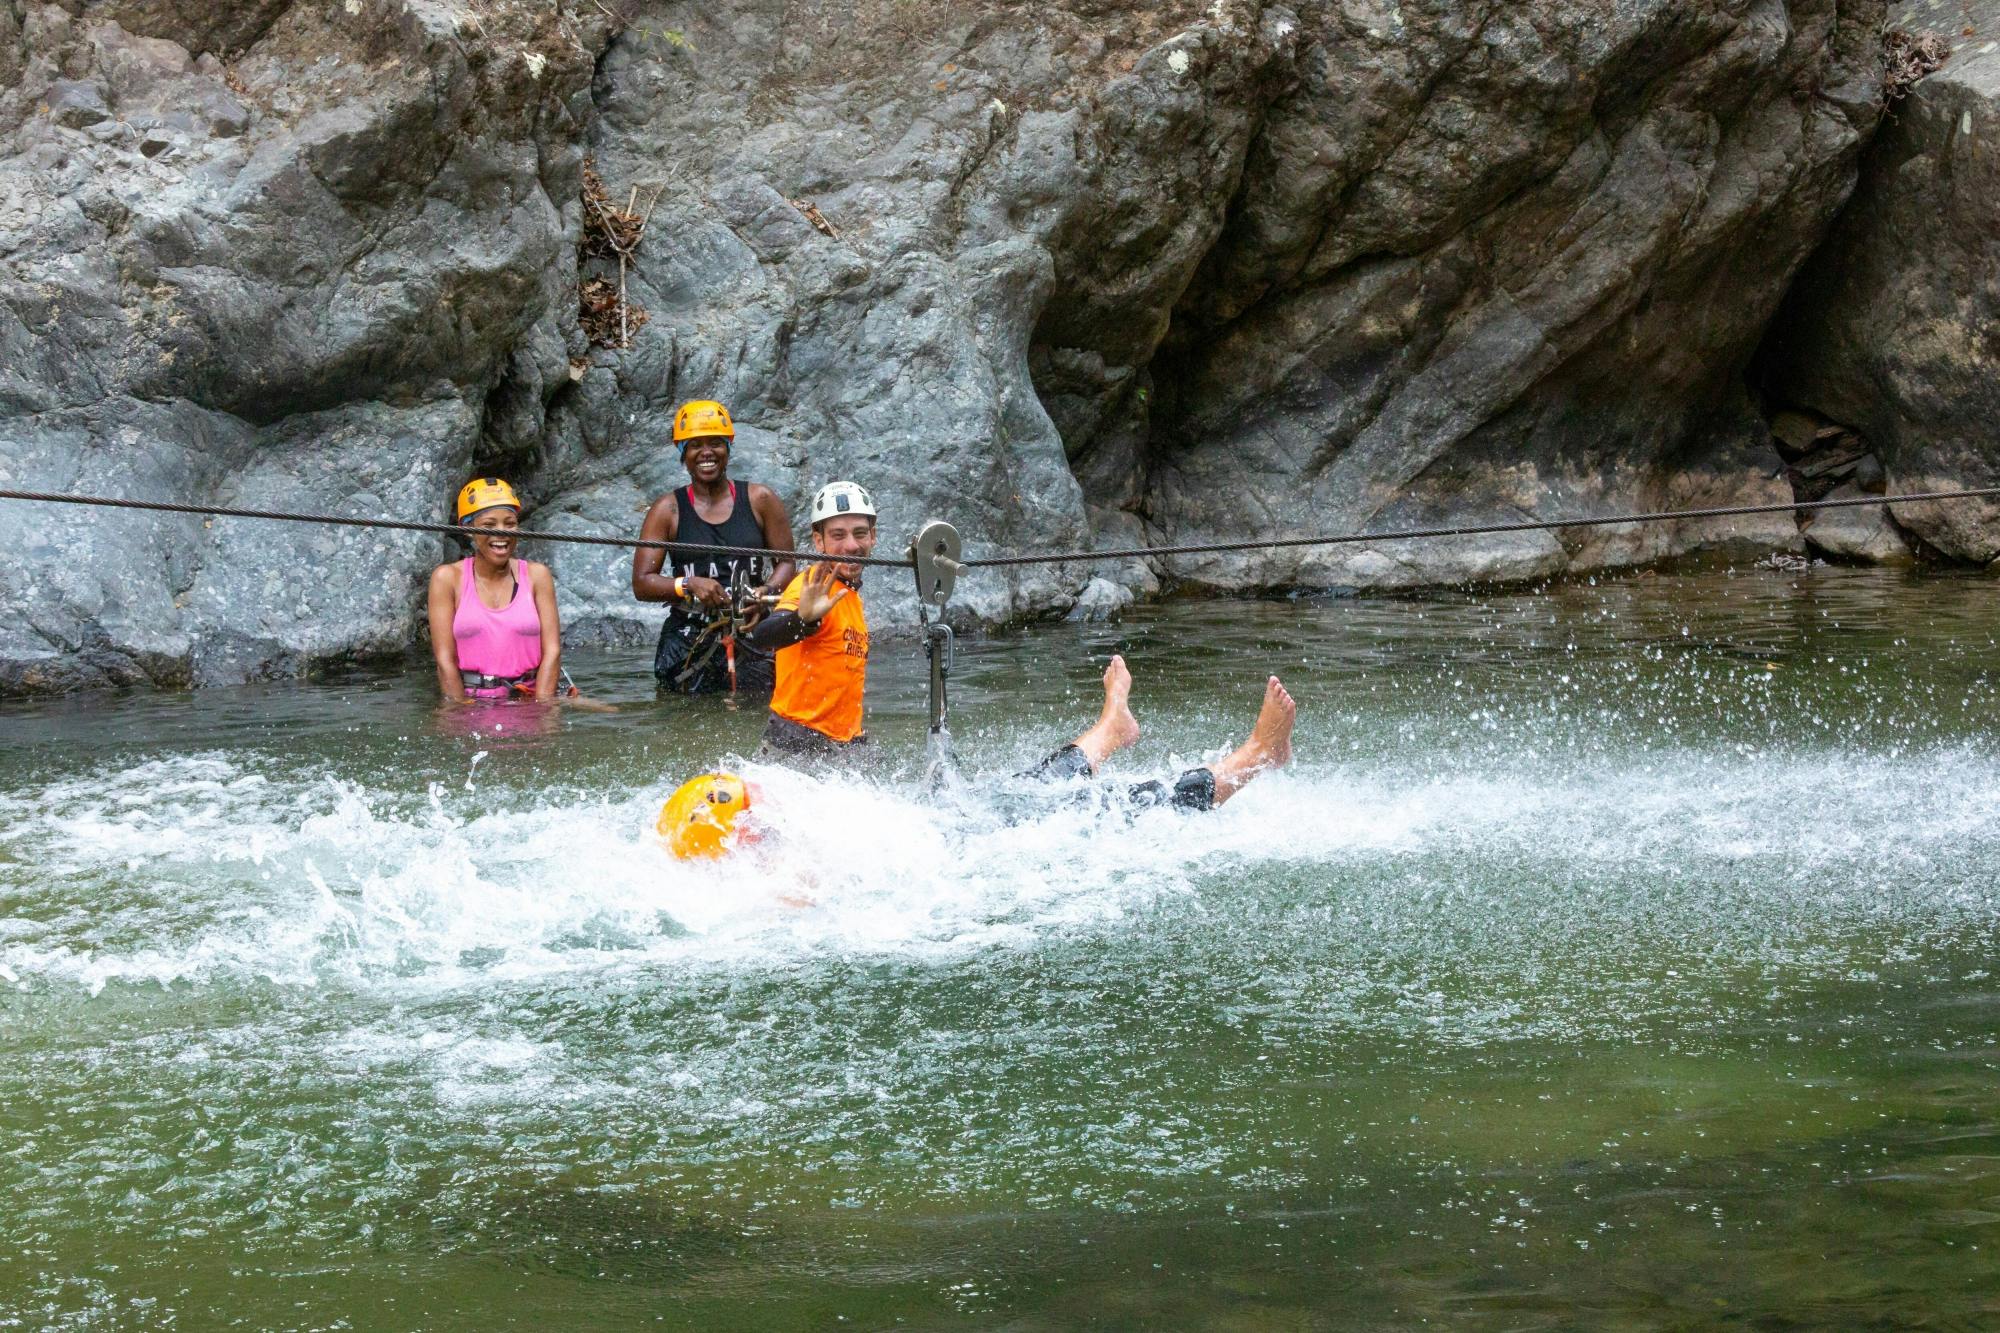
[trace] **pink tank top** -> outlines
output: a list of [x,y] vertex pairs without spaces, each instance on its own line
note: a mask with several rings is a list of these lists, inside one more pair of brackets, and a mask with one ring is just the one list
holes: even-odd
[[519,559],[511,562],[516,584],[514,596],[507,607],[498,611],[488,609],[479,599],[473,573],[474,559],[469,557],[461,561],[461,588],[452,626],[460,670],[506,679],[514,679],[538,669],[542,658],[539,615],[529,581]]

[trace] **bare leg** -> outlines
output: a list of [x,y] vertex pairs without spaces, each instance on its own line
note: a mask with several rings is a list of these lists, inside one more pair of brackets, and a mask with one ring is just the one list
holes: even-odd
[[1135,743],[1140,733],[1139,725],[1129,706],[1129,695],[1132,683],[1131,674],[1122,657],[1114,654],[1104,674],[1104,703],[1099,719],[1072,743],[1089,761],[1093,774],[1113,754]]
[[1277,677],[1272,675],[1268,680],[1262,707],[1249,739],[1226,758],[1209,766],[1215,778],[1214,805],[1220,806],[1262,771],[1287,765],[1292,757],[1291,741],[1296,712],[1296,703]]

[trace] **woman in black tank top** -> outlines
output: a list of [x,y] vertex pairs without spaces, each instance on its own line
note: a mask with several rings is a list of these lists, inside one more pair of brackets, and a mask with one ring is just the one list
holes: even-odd
[[[770,656],[739,640],[724,646],[726,628],[715,628],[716,620],[727,617],[738,572],[755,591],[781,591],[794,574],[794,563],[786,559],[767,571],[761,558],[679,549],[669,552],[641,546],[634,553],[633,592],[640,601],[665,601],[670,607],[656,650],[654,672],[663,688],[683,694],[722,692],[731,689],[730,650],[733,646],[735,690],[759,697],[770,695],[775,671]],[[691,403],[677,415],[676,433],[692,418],[695,429],[680,444],[690,483],[655,501],[642,528],[642,538],[721,547],[793,549],[790,522],[782,503],[768,487],[729,479],[727,472],[734,427],[718,404]]]

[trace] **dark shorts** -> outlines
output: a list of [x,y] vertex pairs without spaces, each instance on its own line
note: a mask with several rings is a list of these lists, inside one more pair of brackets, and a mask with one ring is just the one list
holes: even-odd
[[[1177,809],[1208,810],[1215,805],[1215,778],[1213,772],[1204,766],[1184,771],[1170,787],[1160,781],[1152,780],[1132,785],[1127,791],[1127,799],[1136,807],[1167,805]],[[1049,755],[1027,775],[1053,782],[1092,777],[1090,761],[1074,744],[1069,744]]]
[[[654,673],[662,690],[683,694],[727,693],[730,688],[727,652],[714,636],[699,640],[700,626],[678,616],[671,616],[663,626],[655,653]],[[735,646],[737,693],[767,699],[775,686],[775,658],[739,639]],[[700,664],[689,673],[690,657]]]
[[857,762],[866,755],[868,742],[865,732],[846,742],[839,742],[818,731],[772,713],[767,715],[767,723],[762,740],[753,758],[765,762],[814,761]]

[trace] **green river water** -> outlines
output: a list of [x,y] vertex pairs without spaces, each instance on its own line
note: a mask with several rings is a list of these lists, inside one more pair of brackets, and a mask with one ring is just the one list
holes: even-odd
[[[668,860],[648,837],[652,815],[679,778],[755,743],[759,712],[654,700],[645,653],[574,651],[571,670],[616,716],[513,708],[439,716],[427,670],[185,695],[122,695],[0,705],[0,1327],[343,1328],[1320,1328],[1991,1327],[2000,1322],[2000,766],[1995,583],[1982,577],[1738,570],[1630,577],[1507,593],[1142,607],[1112,626],[1052,626],[963,644],[952,716],[970,790],[947,799],[924,788],[922,666],[909,642],[877,641],[869,711],[889,772],[840,783],[753,767],[779,833],[759,855],[697,870]],[[1110,652],[1128,655],[1145,736],[1119,771],[1160,775],[1242,737],[1268,671],[1301,699],[1297,763],[1206,816],[983,796],[1089,720]]]

